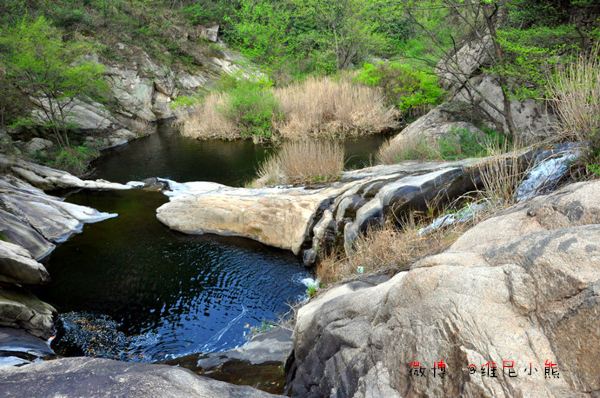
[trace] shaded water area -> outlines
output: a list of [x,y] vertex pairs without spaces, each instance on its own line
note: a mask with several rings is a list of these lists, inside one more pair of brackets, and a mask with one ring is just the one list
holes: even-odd
[[[68,201],[120,215],[115,218],[85,227],[83,232],[58,247],[47,262],[52,282],[37,293],[45,300],[55,306],[60,313],[74,312],[83,313],[87,321],[74,321],[70,318],[71,326],[86,326],[97,346],[83,352],[73,351],[62,347],[64,354],[104,356],[136,361],[160,361],[192,353],[222,351],[243,343],[251,327],[260,326],[263,321],[274,321],[289,309],[288,304],[303,298],[306,289],[300,280],[311,275],[291,253],[273,249],[246,239],[209,236],[189,236],[172,231],[157,221],[154,211],[168,199],[159,192],[134,190],[117,192],[81,192],[68,195]],[[112,151],[95,163],[95,178],[123,182],[157,176],[182,181],[212,181],[240,187],[254,177],[256,168],[273,149],[248,142],[196,141],[177,136],[168,128]],[[383,137],[372,137],[346,144],[350,165],[355,167],[367,164],[370,156],[382,141]],[[103,321],[106,328],[118,330],[101,330]]]

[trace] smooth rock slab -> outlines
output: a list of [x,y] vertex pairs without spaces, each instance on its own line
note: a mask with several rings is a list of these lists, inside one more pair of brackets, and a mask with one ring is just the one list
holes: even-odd
[[2,370],[0,374],[0,389],[4,397],[27,397],[32,398],[53,396],[58,397],[113,397],[144,398],[148,397],[199,398],[250,398],[273,397],[275,396],[246,386],[237,386],[195,375],[191,372],[181,368],[162,365],[136,364],[103,359],[79,358],[67,358]]

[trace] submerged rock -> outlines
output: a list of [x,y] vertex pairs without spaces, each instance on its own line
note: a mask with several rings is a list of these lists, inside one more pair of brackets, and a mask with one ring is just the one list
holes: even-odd
[[237,386],[198,376],[185,369],[163,365],[135,364],[104,359],[78,358],[65,358],[14,368],[4,369],[0,374],[0,390],[5,397],[28,397],[32,398],[53,396],[68,397],[176,397],[187,398],[191,397],[206,398],[222,397],[227,398],[250,398],[273,397],[274,395],[245,386]]
[[[549,396],[564,397],[587,396],[600,389],[600,374],[596,371],[595,362],[600,356],[600,329],[597,324],[600,313],[600,181],[571,184],[552,194],[519,204],[473,227],[443,253],[422,259],[388,281],[372,287],[343,284],[320,295],[299,310],[294,333],[294,361],[289,373],[289,393],[296,397],[350,396],[354,397],[459,396],[517,396],[530,397]],[[446,377],[433,377],[432,368],[442,360],[446,365]],[[486,370],[496,365],[497,377],[486,377]],[[509,377],[506,365],[513,364],[517,377]],[[420,367],[424,367],[425,377],[414,376]]]
[[120,325],[108,316],[100,314],[82,313],[70,312],[59,315],[57,325],[57,334],[56,338],[53,342],[53,348],[60,354],[66,356],[83,356],[123,360],[127,359],[126,352],[131,339],[119,330]]
[[169,202],[157,209],[157,218],[171,228],[184,233],[197,234],[209,233],[240,236],[253,239],[268,245],[289,250],[298,255],[302,254],[309,264],[316,260],[317,255],[341,244],[349,250],[355,238],[373,224],[381,224],[388,211],[399,215],[414,209],[425,208],[427,202],[435,198],[441,201],[453,199],[474,187],[474,176],[469,168],[474,162],[468,160],[457,162],[409,162],[388,166],[378,166],[344,173],[340,182],[316,188],[288,187],[278,187],[254,189],[228,187],[220,184],[204,182],[177,183],[169,180]]

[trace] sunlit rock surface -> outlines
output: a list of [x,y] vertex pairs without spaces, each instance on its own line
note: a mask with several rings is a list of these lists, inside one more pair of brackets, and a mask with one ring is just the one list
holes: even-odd
[[402,212],[425,207],[427,202],[436,199],[443,201],[456,197],[473,188],[473,176],[469,168],[474,161],[466,160],[458,162],[437,163],[433,162],[410,162],[389,166],[377,166],[345,173],[338,183],[317,187],[279,187],[252,189],[230,187],[214,183],[200,182],[181,183],[169,182],[170,201],[157,210],[157,218],[172,229],[189,234],[200,234],[209,233],[240,236],[253,239],[268,245],[288,250],[303,255],[307,263],[312,263],[320,250],[336,245],[340,242],[349,248],[357,235],[371,225],[383,222],[384,214],[391,209]]
[[[445,252],[425,258],[386,282],[373,287],[351,283],[332,288],[299,310],[295,332],[294,364],[288,376],[291,395],[297,397],[404,397],[408,396],[561,397],[594,396],[600,389],[600,375],[595,366],[600,350],[600,181],[571,184],[552,194],[521,203],[473,227]],[[447,365],[446,378],[433,377],[431,367],[442,359]],[[492,360],[498,366],[496,378],[482,376],[481,367]],[[427,377],[411,376],[409,364],[418,360],[426,370]],[[510,377],[502,370],[503,360],[514,361],[518,377]],[[545,376],[545,361],[558,364],[559,378]],[[467,369],[471,363],[477,367],[472,375]],[[535,370],[528,375],[530,362]]]

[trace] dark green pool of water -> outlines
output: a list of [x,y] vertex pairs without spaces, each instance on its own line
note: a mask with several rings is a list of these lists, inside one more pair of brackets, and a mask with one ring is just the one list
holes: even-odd
[[[133,190],[112,192],[82,192],[70,195],[67,201],[93,207],[104,212],[118,213],[119,217],[85,227],[83,233],[75,236],[55,250],[47,264],[53,281],[38,294],[62,313],[73,311],[107,315],[121,324],[120,328],[128,337],[129,344],[124,350],[124,357],[135,361],[159,361],[192,353],[226,350],[244,342],[250,327],[274,320],[289,309],[287,304],[301,299],[306,291],[300,280],[311,275],[291,253],[269,248],[250,240],[209,236],[189,236],[173,232],[157,221],[154,211],[168,199],[162,193]],[[241,185],[254,178],[256,168],[272,149],[247,142],[198,141],[182,138],[166,129],[158,133],[112,151],[95,163],[95,177],[120,182],[158,176],[181,181],[211,181],[232,185]],[[382,141],[380,136],[346,143],[349,165],[355,167],[368,164],[371,155]]]

